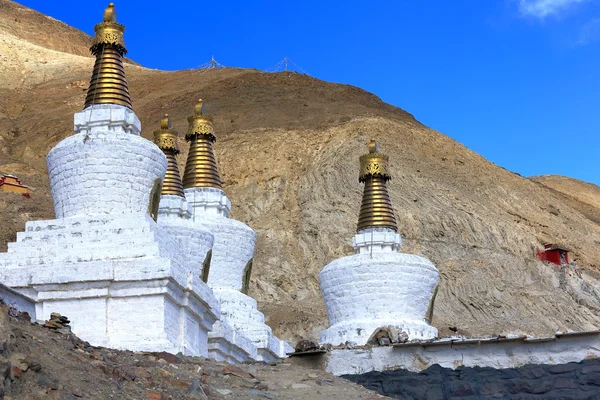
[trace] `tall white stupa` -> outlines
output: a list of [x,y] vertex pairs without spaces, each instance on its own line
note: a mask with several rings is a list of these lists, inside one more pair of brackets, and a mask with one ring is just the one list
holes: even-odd
[[181,352],[191,355],[208,356],[208,333],[220,317],[219,304],[212,291],[202,279],[202,266],[212,242],[212,234],[197,230],[194,237],[203,242],[190,255],[186,246],[180,246],[176,237],[156,222],[163,178],[167,169],[167,159],[159,147],[140,136],[141,124],[133,109],[123,66],[123,57],[126,51],[123,39],[124,26],[117,23],[114,5],[110,3],[104,14],[104,20],[95,26],[95,40],[91,50],[96,59],[83,111],[74,115],[75,134],[58,143],[47,155],[47,164],[56,216],[54,220],[27,222],[25,232],[18,233],[17,242],[9,244],[7,253],[0,254],[0,281],[35,301],[36,320],[48,320],[52,311],[69,316],[74,331],[78,336],[94,345],[131,350]]
[[[191,206],[192,220],[196,225],[211,232],[214,236],[208,283],[221,303],[222,321],[226,330],[228,326],[248,337],[257,348],[259,360],[270,361],[283,357],[294,350],[288,344],[274,336],[270,327],[265,324],[264,316],[257,308],[256,300],[247,295],[253,263],[256,233],[244,223],[228,217],[231,211],[231,203],[223,190],[212,146],[216,139],[212,118],[204,113],[202,99],[195,106],[194,114],[188,118],[189,128],[185,140],[191,142],[183,178],[184,195]],[[218,334],[224,337],[224,331]]]
[[[160,203],[158,209],[158,224],[176,239],[178,247],[182,250],[187,262],[194,265],[198,266],[197,272],[206,284],[210,271],[214,238],[213,234],[200,224],[196,224],[190,204],[185,197],[183,186],[176,158],[179,153],[178,142],[178,133],[171,128],[169,115],[165,115],[161,122],[160,129],[154,132],[154,141],[167,157],[168,164],[161,192]],[[224,361],[233,363],[258,360],[258,350],[251,340],[242,333],[232,328],[223,317],[214,323],[208,337],[208,356],[219,361]]]
[[321,333],[321,343],[336,345],[347,342],[354,342],[359,345],[366,344],[371,335],[379,328],[391,326],[405,332],[409,339],[429,339],[437,337],[437,330],[426,322],[426,315],[439,278],[437,269],[430,261],[420,256],[399,253],[402,243],[401,237],[397,232],[396,220],[386,184],[391,178],[388,167],[388,156],[379,153],[377,143],[372,138],[368,153],[360,157],[360,170],[359,181],[365,184],[357,231],[352,243],[356,254],[335,260],[326,266],[318,276],[327,311],[330,327]]

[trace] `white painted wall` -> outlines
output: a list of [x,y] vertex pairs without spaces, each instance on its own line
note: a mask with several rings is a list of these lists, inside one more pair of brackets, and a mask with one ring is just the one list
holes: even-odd
[[357,254],[335,260],[325,267],[318,276],[328,315],[330,327],[321,333],[321,342],[336,345],[350,341],[363,346],[377,328],[385,326],[394,326],[406,332],[410,339],[429,339],[437,336],[437,330],[426,323],[425,319],[429,303],[439,278],[438,271],[430,261],[420,256],[398,253],[402,238],[391,229],[378,229],[364,230],[355,235],[353,242]]
[[0,283],[0,297],[7,305],[16,309],[20,312],[27,312],[33,321],[35,321],[36,317],[35,301],[28,296],[24,294],[18,292]]
[[285,357],[287,353],[293,351],[292,347],[275,337],[270,327],[264,323],[264,315],[258,310],[256,301],[250,297],[240,292],[243,286],[244,276],[248,263],[253,259],[256,240],[256,234],[251,228],[239,221],[228,218],[231,207],[230,202],[222,190],[213,188],[193,188],[185,190],[186,198],[191,207],[192,221],[197,226],[210,231],[214,236],[211,265],[208,279],[208,283],[221,303],[221,311],[225,322],[234,330],[244,335],[257,347],[258,355],[258,360],[272,361]]
[[472,367],[513,368],[529,364],[563,364],[571,362],[579,362],[585,359],[600,357],[600,333],[596,331],[557,335],[549,338],[536,339],[492,340],[488,339],[448,340],[425,344],[410,344],[393,347],[378,347],[350,350],[334,350],[326,355],[326,370],[336,375],[357,374],[401,368],[414,372],[419,372],[435,364],[454,369],[460,366]]
[[49,153],[46,159],[56,216],[60,218],[75,216],[132,213],[147,211],[149,203],[151,190],[157,179],[163,180],[167,165],[166,157],[155,144],[139,136],[140,124],[133,111],[123,106],[115,105],[96,105],[75,114],[75,135],[66,138],[56,145]]
[[208,355],[208,333],[220,315],[220,306],[211,289],[200,279],[201,265],[188,262],[194,258],[178,247],[176,240],[144,213],[117,216],[75,217],[56,220],[27,222],[25,232],[19,233],[17,243],[9,243],[9,253],[0,254],[0,280],[19,292],[26,294],[36,301],[36,316],[39,321],[49,319],[51,312],[58,312],[71,318],[73,331],[91,344],[131,350],[182,352],[191,355]]

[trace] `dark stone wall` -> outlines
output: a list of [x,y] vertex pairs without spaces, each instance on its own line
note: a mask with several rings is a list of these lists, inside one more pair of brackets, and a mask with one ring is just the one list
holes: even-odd
[[344,378],[387,396],[394,398],[408,400],[443,400],[450,399],[473,400],[477,399],[586,400],[600,400],[600,358],[581,362],[556,365],[527,365],[520,368],[500,369],[485,367],[460,367],[455,370],[435,365],[419,373],[415,373],[400,369],[396,370],[355,375],[345,375]]

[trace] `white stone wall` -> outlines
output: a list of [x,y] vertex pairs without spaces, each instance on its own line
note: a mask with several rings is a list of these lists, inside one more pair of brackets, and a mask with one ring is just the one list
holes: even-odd
[[151,192],[157,180],[162,180],[166,171],[167,163],[165,155],[155,144],[139,136],[140,126],[139,121],[133,112],[126,107],[115,105],[92,106],[75,115],[75,135],[68,137],[55,146],[47,155],[47,163],[56,216],[60,218],[75,216],[132,213],[147,211]]
[[410,339],[427,339],[437,336],[437,330],[426,323],[425,318],[429,302],[438,281],[438,271],[430,261],[419,256],[386,251],[373,254],[359,254],[335,260],[324,268],[318,277],[324,298],[330,323],[330,327],[321,334],[321,342],[336,345],[350,341],[355,342],[360,345],[365,344],[372,333],[379,327],[390,325],[395,326],[407,332]]
[[209,334],[208,344],[209,356],[218,361],[222,361],[232,363],[236,363],[254,360],[257,360],[257,349],[250,339],[240,332],[231,327],[225,318],[213,324],[213,329]]
[[212,249],[214,241],[214,237],[211,232],[198,226],[190,221],[189,205],[185,199],[181,197],[172,195],[161,196],[157,221],[160,227],[171,235],[175,240],[179,249],[182,253],[184,257],[184,262],[189,265],[193,273],[201,277],[203,276],[203,270],[208,254]]
[[286,353],[294,351],[289,345],[274,336],[270,327],[264,323],[264,316],[257,308],[256,300],[240,292],[243,287],[244,276],[248,264],[253,258],[256,239],[256,233],[248,226],[238,221],[228,218],[230,207],[230,203],[223,191],[219,189],[209,188],[193,188],[185,190],[186,199],[190,203],[193,223],[200,227],[209,231],[214,235],[210,272],[208,278],[208,283],[221,303],[221,310],[224,322],[232,328],[247,337],[257,348],[257,359],[261,361],[273,361],[286,357]]
[[325,356],[326,370],[334,375],[357,374],[401,368],[414,372],[419,372],[437,363],[442,367],[454,369],[460,366],[471,367],[514,368],[529,364],[565,364],[571,362],[579,362],[585,359],[600,357],[600,333],[596,332],[561,334],[554,337],[537,339],[520,339],[497,340],[489,339],[445,340],[432,343],[402,345],[395,347],[378,347],[349,350],[334,350]]
[[398,252],[401,248],[402,244],[402,240],[401,236],[391,229],[387,228],[368,228],[361,231],[353,237],[353,246],[357,254],[371,254],[385,252]]
[[51,312],[60,312],[71,319],[74,332],[92,344],[130,350],[182,352],[191,355],[208,356],[208,333],[220,316],[220,305],[210,288],[200,279],[201,265],[188,261],[195,258],[180,249],[176,239],[158,225],[145,213],[111,216],[75,217],[56,220],[27,222],[26,231],[18,234],[16,243],[10,243],[8,253],[0,254],[0,280],[19,292],[26,294],[35,300],[37,318],[42,321],[49,318]]
[[205,187],[200,188],[190,188],[184,190],[185,196],[190,205],[193,210],[193,215],[202,216],[205,218],[224,217],[225,218],[229,217],[231,210],[231,205],[230,201],[223,190],[217,188]]

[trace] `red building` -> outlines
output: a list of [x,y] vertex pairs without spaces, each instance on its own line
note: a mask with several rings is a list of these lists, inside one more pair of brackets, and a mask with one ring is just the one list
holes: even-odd
[[565,265],[570,263],[569,256],[569,249],[564,246],[556,244],[551,244],[549,243],[544,245],[544,249],[542,251],[538,250],[537,255],[540,260],[550,262],[557,265]]
[[18,178],[12,175],[5,175],[0,177],[0,191],[12,192],[20,194],[27,198],[30,198],[28,187],[22,184],[21,183]]

